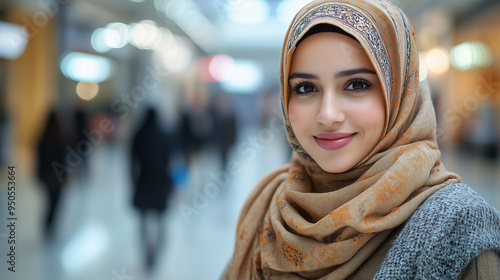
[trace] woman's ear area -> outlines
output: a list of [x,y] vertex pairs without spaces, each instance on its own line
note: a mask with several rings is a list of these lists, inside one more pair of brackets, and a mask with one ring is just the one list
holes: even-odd
[[283,75],[282,84],[282,89],[283,107],[284,113],[288,118],[288,109],[290,93],[289,80],[289,78],[293,56],[294,53],[296,48],[294,45],[288,52],[286,56],[286,60],[287,60],[285,65],[281,65],[285,68],[282,71]]

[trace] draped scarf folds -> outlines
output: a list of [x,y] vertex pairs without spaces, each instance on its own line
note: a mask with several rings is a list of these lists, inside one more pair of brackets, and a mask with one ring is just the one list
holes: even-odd
[[[344,279],[356,270],[386,239],[393,229],[401,225],[409,218],[422,202],[442,187],[462,181],[459,176],[446,170],[440,160],[440,152],[437,147],[435,113],[427,87],[418,81],[418,54],[413,30],[408,20],[398,7],[387,1],[326,1],[312,1],[296,15],[286,35],[282,52],[280,71],[281,96],[284,119],[288,140],[294,151],[291,162],[263,179],[253,191],[242,210],[238,224],[234,254],[222,278],[233,279]],[[338,174],[324,172],[301,146],[295,136],[288,117],[288,78],[292,57],[298,41],[313,26],[326,23],[337,26],[357,39],[369,57],[381,82],[385,94],[386,108],[386,122],[383,137],[368,155],[350,170]]]

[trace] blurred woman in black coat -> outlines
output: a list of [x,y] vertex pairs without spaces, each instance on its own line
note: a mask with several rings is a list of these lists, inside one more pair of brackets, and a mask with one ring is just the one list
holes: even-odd
[[61,125],[55,111],[49,112],[49,114],[44,128],[37,146],[37,175],[41,182],[48,196],[48,206],[46,211],[44,225],[45,237],[49,239],[52,238],[54,227],[54,218],[58,208],[60,195],[63,187],[67,180],[67,173],[64,169],[66,152],[65,150],[66,142],[64,139]]
[[132,174],[134,186],[133,203],[134,207],[140,211],[141,215],[142,238],[144,242],[146,254],[146,265],[149,270],[154,263],[157,252],[157,248],[161,246],[164,233],[164,227],[162,223],[163,217],[163,213],[167,206],[168,197],[172,187],[172,179],[169,166],[171,141],[170,137],[161,129],[154,110],[150,109],[147,113],[146,119],[133,139],[132,150]]

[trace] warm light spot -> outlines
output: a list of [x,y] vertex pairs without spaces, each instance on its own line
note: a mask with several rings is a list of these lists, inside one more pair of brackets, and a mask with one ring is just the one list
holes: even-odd
[[193,60],[193,54],[192,47],[189,42],[189,41],[182,37],[175,35],[173,35],[170,39],[161,41],[164,42],[158,47],[154,48],[156,63],[161,68],[173,73],[179,73],[184,70],[190,65]]
[[155,21],[147,20],[143,20],[143,21],[131,25],[131,38],[130,40],[131,44],[139,49],[146,50],[150,50],[155,48],[161,43],[162,39],[162,34]]
[[449,68],[450,62],[448,54],[446,50],[442,48],[434,48],[429,51],[426,55],[426,60],[425,58],[426,65],[429,71],[430,71],[437,74],[442,74],[446,72]]
[[78,96],[82,99],[87,100],[87,101],[93,99],[97,94],[99,90],[99,85],[95,83],[87,82],[79,82],[76,87],[76,91]]

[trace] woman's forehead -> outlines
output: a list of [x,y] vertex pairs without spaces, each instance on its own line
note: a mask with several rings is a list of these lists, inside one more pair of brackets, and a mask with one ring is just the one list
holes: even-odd
[[306,38],[296,49],[292,58],[291,73],[298,69],[297,68],[314,70],[315,67],[322,66],[342,70],[349,68],[362,67],[373,70],[374,68],[362,47],[357,41],[349,37],[339,33],[329,32],[317,33]]

